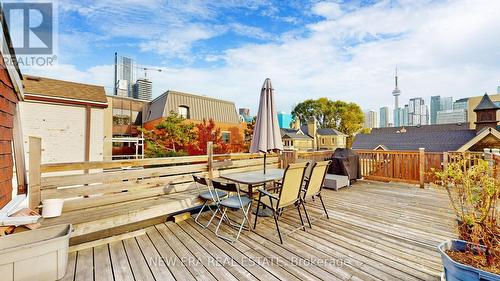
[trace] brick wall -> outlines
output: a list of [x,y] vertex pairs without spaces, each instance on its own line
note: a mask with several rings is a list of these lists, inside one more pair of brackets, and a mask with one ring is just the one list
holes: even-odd
[[6,69],[4,66],[4,61],[0,55],[0,209],[11,200],[12,192],[13,164],[12,146],[13,134],[13,117],[18,99],[14,91],[13,86]]

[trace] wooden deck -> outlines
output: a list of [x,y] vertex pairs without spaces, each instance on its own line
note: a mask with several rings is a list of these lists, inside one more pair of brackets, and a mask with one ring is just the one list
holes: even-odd
[[445,191],[430,189],[420,189],[414,186],[366,181],[360,181],[350,188],[337,191],[325,190],[324,196],[330,217],[329,221],[322,214],[319,202],[309,203],[309,215],[315,218],[312,229],[300,230],[298,215],[295,210],[287,210],[280,219],[282,233],[286,233],[283,246],[279,242],[272,218],[259,219],[255,232],[244,232],[237,243],[230,244],[216,237],[213,233],[214,228],[202,229],[191,219],[177,224],[169,222],[145,229],[143,234],[133,237],[76,251],[70,253],[67,274],[63,280],[266,280],[438,280],[442,268],[436,245],[441,241],[456,236],[450,230],[454,220]]

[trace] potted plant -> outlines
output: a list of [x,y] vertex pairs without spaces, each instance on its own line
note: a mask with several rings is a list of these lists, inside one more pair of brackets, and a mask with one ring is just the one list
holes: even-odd
[[457,218],[457,227],[459,239],[455,240],[445,241],[438,246],[441,255],[447,281],[484,280],[500,280],[500,230],[498,219],[497,201],[500,195],[500,182],[497,176],[497,167],[490,167],[488,161],[480,160],[473,166],[465,159],[461,158],[448,165],[443,171],[435,172],[437,184],[446,189]]

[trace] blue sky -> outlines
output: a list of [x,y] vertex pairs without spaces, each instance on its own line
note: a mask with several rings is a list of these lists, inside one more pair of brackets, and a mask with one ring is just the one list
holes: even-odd
[[497,31],[500,26],[500,1],[488,1],[484,0],[428,1],[393,0],[389,1],[196,1],[129,0],[93,1],[59,0],[58,5],[58,52],[59,64],[53,67],[23,69],[25,73],[97,84],[111,88],[113,81],[113,52],[130,56],[142,65],[164,69],[161,73],[149,74],[154,83],[154,96],[169,89],[190,92],[234,101],[238,107],[248,107],[255,111],[260,88],[265,78],[270,76],[275,87],[278,110],[290,111],[293,105],[305,99],[322,97],[357,102],[365,109],[377,109],[381,106],[392,105],[393,74],[396,64],[400,71],[401,102],[416,96],[428,97],[438,94],[457,98],[495,91],[500,82],[500,38]]

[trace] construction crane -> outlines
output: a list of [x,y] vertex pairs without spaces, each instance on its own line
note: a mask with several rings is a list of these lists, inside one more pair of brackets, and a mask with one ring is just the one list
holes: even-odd
[[162,69],[157,68],[153,68],[145,67],[135,66],[135,68],[140,69],[144,71],[144,78],[147,78],[147,72],[150,71],[162,72]]

